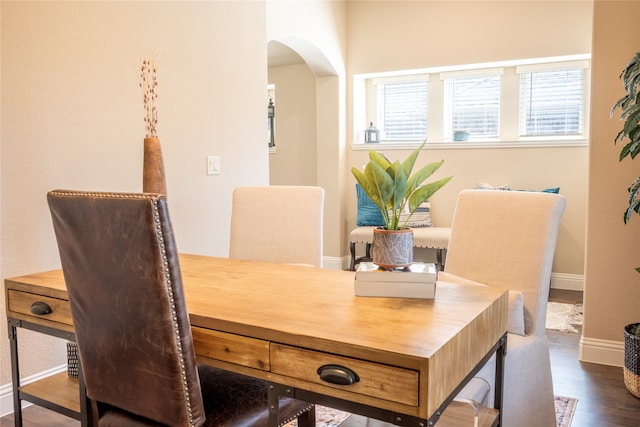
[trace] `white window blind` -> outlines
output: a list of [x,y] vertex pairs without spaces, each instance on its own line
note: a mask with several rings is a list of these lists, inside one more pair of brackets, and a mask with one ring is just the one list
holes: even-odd
[[589,113],[587,106],[589,101],[590,55],[582,54],[558,57],[535,58],[364,74],[354,76],[354,121],[361,124],[354,127],[354,140],[362,140],[362,130],[372,122],[380,131],[380,142],[401,144],[422,141],[428,137],[430,144],[470,141],[472,146],[511,146],[521,141],[524,145],[567,144],[586,144],[585,129],[588,129]]
[[520,136],[567,135],[579,135],[583,133],[584,121],[585,88],[584,69],[580,68],[557,69],[538,71],[521,72],[520,81]]
[[378,109],[378,119],[381,129],[381,139],[395,141],[408,140],[425,140],[427,133],[427,79],[410,81],[390,81],[377,83]]
[[444,129],[445,138],[451,138],[453,133],[457,131],[467,131],[470,138],[478,137],[487,138],[494,138],[499,136],[500,130],[500,105],[501,83],[501,69],[499,73],[490,73],[483,75],[464,75],[456,76],[457,73],[448,73],[441,76],[445,82]]

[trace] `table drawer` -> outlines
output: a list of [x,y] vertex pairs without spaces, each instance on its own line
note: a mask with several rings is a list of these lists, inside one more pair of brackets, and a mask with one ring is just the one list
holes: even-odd
[[[8,300],[8,308],[9,312],[19,313],[25,315],[29,318],[41,320],[53,321],[72,326],[73,325],[69,301],[21,291],[12,290],[8,290],[7,294]],[[37,314],[32,310],[32,306],[36,303],[44,303],[51,311],[47,314]]]
[[[413,370],[391,366],[374,362],[355,359],[278,344],[271,343],[271,372],[314,383],[345,390],[355,393],[413,406],[418,406],[419,378],[419,372]],[[321,379],[318,372],[319,368],[326,365],[336,365],[347,368],[357,374],[359,380],[353,384],[345,385],[335,384]]]
[[195,351],[197,355],[257,369],[268,371],[270,367],[269,362],[269,342],[262,340],[232,334],[193,326],[192,333]]

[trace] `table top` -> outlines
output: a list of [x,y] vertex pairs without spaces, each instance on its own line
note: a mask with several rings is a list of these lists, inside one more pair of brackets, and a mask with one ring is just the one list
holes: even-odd
[[329,351],[341,344],[371,348],[423,358],[428,358],[487,308],[489,304],[500,298],[504,290],[491,287],[472,287],[443,282],[437,283],[436,299],[374,298],[356,297],[354,293],[354,272],[216,258],[211,258],[189,255],[181,257],[182,272],[192,324],[217,329],[223,323],[225,330],[255,336],[257,331],[263,338],[294,345],[302,345],[310,339],[327,341]]
[[[474,286],[438,281],[435,299],[356,297],[354,293],[354,272],[194,255],[182,254],[180,261],[188,309],[192,325],[292,346],[411,369],[421,372],[421,387],[437,382],[442,391],[430,394],[428,406],[421,395],[422,416],[433,409],[447,392],[451,391],[505,333],[507,321],[507,290],[488,286]],[[65,284],[60,270],[5,279],[5,288],[34,293],[67,300]]]

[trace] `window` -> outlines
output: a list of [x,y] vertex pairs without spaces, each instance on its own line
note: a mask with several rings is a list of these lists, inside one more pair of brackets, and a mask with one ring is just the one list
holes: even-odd
[[394,141],[403,140],[401,141],[424,140],[427,134],[427,80],[423,79],[400,81],[377,80],[375,84],[377,89],[378,109],[377,117],[382,135],[382,139]]
[[581,145],[586,143],[585,129],[588,129],[589,54],[550,58],[518,60],[360,75],[354,76],[354,106],[353,115],[354,142],[364,142],[364,132],[371,123],[380,131],[380,142],[394,144],[413,143],[427,139],[428,144],[451,144],[455,146],[521,146],[525,144]]
[[531,67],[519,67],[520,79],[520,136],[572,135],[579,135],[583,133],[585,84],[584,79],[584,67],[577,67],[536,71],[528,69]]
[[466,137],[475,138],[473,137],[496,138],[500,133],[500,112],[501,74],[495,73],[484,75],[456,76],[457,73],[442,73],[441,78],[445,81],[444,94],[444,137],[451,136],[456,132],[464,132]]

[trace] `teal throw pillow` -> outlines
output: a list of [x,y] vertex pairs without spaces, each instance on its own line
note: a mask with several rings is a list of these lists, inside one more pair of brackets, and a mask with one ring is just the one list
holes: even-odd
[[539,191],[544,192],[558,194],[560,189],[559,187],[554,187],[556,188],[547,188]]
[[375,204],[371,200],[359,184],[356,184],[357,204],[357,220],[356,222],[357,226],[384,226],[385,224],[383,216]]
[[542,192],[549,193],[558,194],[560,189],[559,187],[553,187],[551,188],[547,188],[540,190],[518,190],[516,191],[535,192]]

